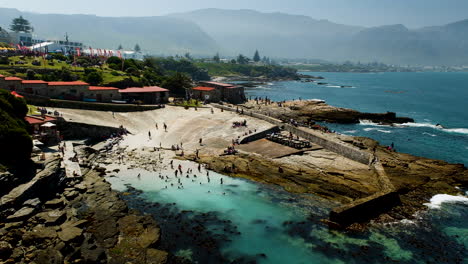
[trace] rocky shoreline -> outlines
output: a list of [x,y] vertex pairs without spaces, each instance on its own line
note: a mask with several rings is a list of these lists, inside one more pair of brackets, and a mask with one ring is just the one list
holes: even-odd
[[[113,191],[109,183],[104,180],[102,168],[88,170],[81,179],[77,179],[62,185],[57,182],[51,193],[46,194],[39,192],[29,193],[26,201],[2,211],[0,226],[1,239],[0,244],[0,259],[5,263],[35,263],[39,264],[62,263],[179,263],[178,259],[163,251],[156,248],[161,236],[159,227],[151,216],[145,216],[133,210],[129,210],[120,193]],[[55,159],[47,163],[45,174],[54,174],[61,171],[60,160]]]
[[395,113],[391,112],[383,113],[364,113],[351,109],[332,106],[321,100],[301,100],[287,101],[280,104],[276,103],[271,103],[260,100],[258,102],[255,100],[251,100],[242,105],[247,109],[250,109],[256,112],[268,115],[281,120],[288,122],[292,119],[296,120],[297,122],[306,124],[317,121],[321,122],[349,124],[358,123],[362,120],[368,120],[378,124],[387,125],[409,123],[414,122],[414,119],[407,117],[397,117]]

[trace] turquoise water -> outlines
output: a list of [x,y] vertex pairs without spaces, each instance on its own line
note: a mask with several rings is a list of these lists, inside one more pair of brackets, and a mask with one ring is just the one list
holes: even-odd
[[[413,222],[407,221],[373,229],[363,233],[345,233],[329,230],[320,220],[327,217],[329,209],[337,205],[312,196],[298,196],[289,194],[277,188],[252,182],[247,180],[232,178],[209,171],[209,183],[204,169],[178,178],[174,176],[172,171],[149,172],[141,169],[121,170],[116,176],[108,178],[114,189],[131,192],[122,196],[130,206],[154,217],[161,226],[162,235],[161,247],[179,256],[184,257],[196,263],[299,263],[387,263],[391,262],[406,263],[461,263],[468,261],[466,253],[468,225],[466,219],[468,212],[463,204],[446,204],[432,213],[423,215]],[[194,165],[186,161],[176,161],[175,167],[180,163],[186,168]],[[178,189],[179,179],[184,188]],[[169,179],[161,179],[159,175],[168,176]]]
[[[184,257],[196,263],[262,263],[266,264],[289,263],[445,263],[468,263],[468,203],[442,203],[441,207],[422,212],[412,221],[403,221],[371,228],[368,232],[357,233],[330,231],[321,221],[335,205],[314,196],[298,196],[289,194],[278,188],[209,172],[209,183],[204,168],[199,173],[195,168],[189,178],[184,177],[175,178],[173,172],[164,169],[159,172],[122,169],[116,176],[108,178],[115,189],[131,193],[122,196],[130,206],[154,217],[161,226],[161,247],[178,256]],[[298,82],[285,82],[273,83],[246,91],[253,96],[266,96],[278,100],[303,98],[307,99],[318,98],[326,100],[329,104],[370,112],[394,111],[403,116],[414,117],[416,125],[404,127],[384,127],[366,123],[354,125],[330,125],[334,129],[343,133],[374,138],[385,144],[395,143],[398,150],[413,154],[468,164],[467,112],[468,86],[468,73],[393,73],[371,74],[333,73],[311,73],[324,76],[330,87]],[[184,168],[197,166],[186,161],[174,161],[183,164]],[[439,129],[434,126],[439,122],[447,129]],[[336,88],[342,85],[349,85],[355,88]],[[184,188],[177,188],[179,178]],[[159,175],[169,177],[161,180]]]
[[[273,100],[310,99],[322,99],[331,105],[355,109],[364,112],[395,112],[401,116],[407,116],[415,119],[415,124],[408,124],[404,127],[377,126],[370,123],[351,125],[326,124],[332,129],[342,133],[373,138],[385,145],[389,145],[393,142],[398,151],[426,157],[444,160],[454,163],[468,164],[468,73],[375,73],[371,74],[357,73],[303,73],[315,76],[319,75],[326,78],[318,81],[328,83],[328,85],[318,85],[314,83],[303,83],[299,81],[277,82],[246,90],[248,96],[267,96]],[[440,124],[446,128],[437,128],[435,124]],[[350,86],[353,88],[339,88],[339,86]]]

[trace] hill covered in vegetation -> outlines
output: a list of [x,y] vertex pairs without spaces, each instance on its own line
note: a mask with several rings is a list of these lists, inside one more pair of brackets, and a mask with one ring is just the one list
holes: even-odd
[[27,125],[24,120],[24,118],[28,112],[28,108],[24,100],[11,95],[8,91],[0,89],[0,167],[0,171],[4,170],[11,167],[15,167],[29,162],[32,149],[32,140],[27,131]]

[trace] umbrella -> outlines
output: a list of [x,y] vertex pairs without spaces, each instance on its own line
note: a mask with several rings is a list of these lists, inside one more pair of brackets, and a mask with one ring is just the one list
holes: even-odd
[[40,126],[43,127],[55,127],[56,125],[50,122],[48,122],[42,125]]
[[11,94],[14,95],[14,96],[19,98],[23,98],[23,96],[19,95],[17,92],[13,91],[12,90]]

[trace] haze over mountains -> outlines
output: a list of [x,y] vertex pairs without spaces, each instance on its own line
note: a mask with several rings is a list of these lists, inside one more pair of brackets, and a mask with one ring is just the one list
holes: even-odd
[[251,56],[257,48],[263,55],[275,58],[299,58],[322,59],[332,61],[343,61],[347,60],[366,62],[376,61],[395,64],[424,65],[468,65],[468,19],[451,24],[417,29],[409,29],[402,25],[394,25],[367,28],[338,24],[325,20],[316,20],[309,17],[279,13],[263,13],[251,10],[231,10],[207,9],[156,17],[127,17],[113,18],[88,15],[53,15],[26,13],[13,9],[0,9],[0,26],[8,27],[11,19],[21,14],[33,24],[37,34],[46,38],[62,38],[67,31],[73,40],[78,40],[95,47],[115,48],[119,43],[130,49],[137,43],[145,50],[153,54],[173,55],[189,52],[195,55],[213,56],[217,51],[226,56],[234,56],[240,53]]

